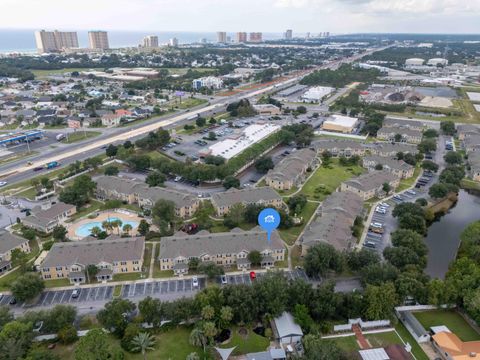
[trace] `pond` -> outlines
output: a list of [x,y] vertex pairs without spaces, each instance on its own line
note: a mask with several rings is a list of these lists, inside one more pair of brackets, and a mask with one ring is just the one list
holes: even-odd
[[480,197],[461,189],[459,195],[456,205],[449,210],[447,214],[443,216],[429,227],[427,236],[425,241],[429,251],[427,264],[426,273],[433,278],[444,278],[450,263],[455,259],[460,241],[460,235],[467,225],[476,220],[480,220]]

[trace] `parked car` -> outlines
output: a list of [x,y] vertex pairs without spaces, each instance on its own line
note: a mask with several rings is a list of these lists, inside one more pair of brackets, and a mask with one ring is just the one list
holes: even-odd
[[82,289],[74,289],[71,296],[73,299],[78,298],[80,294],[81,290]]
[[192,279],[192,285],[195,289],[196,288],[199,286],[198,277],[196,276],[195,275]]
[[249,274],[251,280],[254,281],[256,278],[256,273],[253,271],[252,270]]
[[10,305],[13,305],[17,304],[17,301],[15,297],[12,297],[9,302]]
[[2,187],[6,185],[8,183],[5,181],[0,181],[0,187]]
[[221,283],[224,285],[228,284],[227,283],[227,276],[225,275],[221,275]]

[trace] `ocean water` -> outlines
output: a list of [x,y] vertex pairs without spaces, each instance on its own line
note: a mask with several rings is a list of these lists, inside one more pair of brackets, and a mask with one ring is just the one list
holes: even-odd
[[[149,35],[157,35],[159,39],[159,44],[164,44],[174,37],[178,39],[180,44],[184,44],[198,42],[204,38],[211,43],[216,41],[216,32],[176,32],[170,31],[166,32],[148,31],[108,31],[109,40],[111,48],[121,47],[136,46],[141,43],[144,36]],[[36,52],[36,47],[35,42],[34,29],[0,29],[0,53],[15,52]],[[77,31],[80,47],[88,47],[88,30]],[[264,39],[277,39],[281,38],[281,34],[271,33],[263,33]],[[231,36],[234,40],[235,33],[227,33],[227,36]]]

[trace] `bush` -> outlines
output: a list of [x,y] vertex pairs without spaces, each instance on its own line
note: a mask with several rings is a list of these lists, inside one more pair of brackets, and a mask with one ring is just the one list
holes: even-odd
[[78,338],[77,331],[73,325],[67,325],[58,332],[58,337],[61,343],[66,345],[74,343]]

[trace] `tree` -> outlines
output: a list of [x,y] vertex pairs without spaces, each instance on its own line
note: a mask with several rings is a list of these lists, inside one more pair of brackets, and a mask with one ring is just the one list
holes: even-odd
[[110,345],[110,341],[107,334],[101,329],[91,329],[85,336],[81,337],[77,344],[74,352],[75,360],[111,360],[116,359],[121,360],[117,357],[112,357],[116,350]]
[[62,329],[68,326],[73,324],[75,320],[77,315],[77,311],[75,307],[70,305],[56,305],[54,308],[48,311],[43,319],[43,325],[42,330],[44,330],[53,333],[57,333]]
[[224,220],[224,225],[230,228],[231,229],[239,226],[239,224],[243,221],[245,212],[245,207],[242,203],[239,203],[232,205],[228,213],[225,215]]
[[426,264],[426,257],[420,257],[415,251],[411,249],[406,247],[401,246],[399,247],[386,247],[383,253],[384,258],[397,268],[402,269],[409,265],[419,266],[420,268],[424,268]]
[[145,219],[141,219],[137,229],[137,231],[140,235],[145,236],[149,231],[150,226],[146,220]]
[[293,315],[296,323],[307,333],[309,333],[311,328],[314,323],[314,322],[309,313],[309,310],[307,306],[303,304],[296,304],[294,308]]
[[162,173],[158,171],[153,171],[147,175],[145,182],[151,187],[163,186],[165,181],[166,181],[166,176]]
[[2,330],[0,332],[0,350],[2,351],[1,355],[2,359],[9,360],[15,360],[24,358],[31,345],[34,335],[33,335],[31,323],[24,323],[17,321],[12,321],[3,326]]
[[260,264],[262,260],[262,256],[260,252],[256,250],[251,250],[253,251],[250,251],[247,257],[251,264],[255,266]]
[[127,159],[127,162],[130,168],[135,171],[140,172],[141,172],[145,171],[149,169],[151,165],[151,160],[149,156],[145,154],[134,154]]
[[40,346],[36,346],[29,350],[29,351],[25,359],[26,360],[61,360],[59,356],[53,353],[52,352],[52,351],[47,349]]
[[309,334],[304,337],[303,342],[305,349],[305,353],[302,359],[307,360],[329,360],[333,359],[338,360],[343,360],[347,359],[342,352],[335,342],[329,341],[325,341],[322,339],[311,334]]
[[226,189],[235,188],[239,188],[240,186],[240,181],[235,177],[231,175],[227,176],[226,176],[222,184],[223,184],[224,188]]
[[307,203],[307,199],[305,195],[303,194],[300,194],[289,197],[287,202],[290,210],[296,214],[302,213],[301,212]]
[[436,140],[432,138],[425,138],[427,139],[423,139],[417,146],[419,151],[424,154],[436,151],[437,143],[436,145]]
[[114,157],[116,156],[118,151],[118,147],[112,144],[110,144],[106,149],[106,155],[109,157]]
[[62,225],[58,225],[53,228],[52,233],[53,239],[57,241],[61,241],[62,242],[66,240],[66,236],[68,232],[66,228]]
[[141,352],[142,355],[144,360],[146,360],[146,352],[154,349],[153,345],[155,344],[155,338],[151,335],[145,332],[142,332],[137,335],[132,341],[133,346],[132,350]]
[[11,288],[12,293],[15,298],[19,301],[26,301],[30,300],[34,298],[42,292],[45,286],[43,280],[37,274],[33,273],[27,273],[20,276],[12,283]]
[[188,354],[186,358],[186,360],[200,360],[200,356],[195,352],[191,352],[193,353]]
[[122,229],[125,234],[129,235],[133,228],[132,225],[128,224],[124,224]]
[[437,172],[439,167],[435,162],[428,160],[424,160],[421,165],[423,169],[428,171]]
[[423,136],[426,138],[437,138],[439,134],[438,133],[435,129],[429,128],[431,129],[428,129],[423,132]]
[[383,165],[381,163],[377,163],[375,166],[375,170],[383,170]]
[[172,201],[163,199],[159,199],[154,205],[152,209],[152,215],[155,221],[159,222],[160,219],[166,222],[171,222],[174,220],[175,216],[175,205]]
[[135,304],[129,300],[116,298],[106,304],[104,308],[97,314],[97,318],[104,327],[110,331],[111,331],[118,337],[123,337],[125,329],[129,322],[128,317],[136,308]]
[[206,164],[218,166],[223,165],[225,162],[225,158],[224,158],[221,156],[207,155],[204,160]]
[[198,116],[195,122],[197,126],[198,127],[202,127],[206,125],[206,119],[202,117]]
[[391,241],[393,246],[398,247],[406,247],[412,250],[420,256],[426,256],[428,251],[427,247],[423,239],[422,235],[414,231],[406,229],[398,229],[391,234]]
[[367,306],[365,310],[365,315],[368,320],[394,319],[393,310],[397,304],[398,300],[394,285],[391,283],[386,283],[379,286],[368,285],[365,291],[365,297]]
[[76,328],[72,325],[70,324],[61,329],[58,333],[58,337],[61,343],[66,345],[74,343],[78,338]]
[[274,168],[274,164],[272,158],[270,157],[262,157],[256,161],[254,165],[257,171],[260,173],[264,174],[268,172],[268,170],[272,169]]
[[13,314],[7,306],[0,306],[0,330],[8,323],[14,320],[14,318]]
[[96,183],[92,181],[91,177],[85,174],[79,176],[75,178],[72,185],[64,189],[60,194],[59,199],[64,202],[70,204],[75,205],[78,207],[82,206],[87,203],[94,190],[96,187]]
[[431,186],[429,190],[429,194],[432,198],[439,199],[444,198],[448,195],[449,191],[448,187],[446,184],[440,183],[436,183]]
[[210,262],[202,262],[198,267],[198,272],[207,275],[208,279],[213,279],[218,276],[224,274],[224,271],[222,267],[215,264],[216,263]]
[[110,165],[106,167],[105,167],[104,171],[104,175],[109,176],[114,176],[118,175],[119,171],[118,167],[116,166]]
[[341,256],[331,245],[325,243],[321,243],[308,249],[304,264],[306,273],[310,276],[321,275],[325,275],[328,270],[332,270],[337,271],[341,270],[342,265],[342,261]]
[[447,164],[452,165],[457,165],[462,164],[463,160],[463,158],[461,154],[457,152],[453,151],[449,151],[444,155],[444,159]]
[[220,310],[219,321],[219,325],[221,329],[225,329],[229,325],[233,318],[233,311],[231,307],[227,306],[223,306]]
[[203,323],[203,334],[204,332],[206,339],[207,337],[207,344],[212,342],[213,338],[218,332],[218,331],[214,322],[208,321]]
[[93,282],[93,279],[95,279],[95,276],[98,274],[99,270],[97,266],[93,264],[88,264],[85,271],[89,282]]
[[203,307],[201,311],[201,315],[204,320],[210,320],[214,319],[215,315],[215,311],[214,307],[210,305],[207,305]]
[[213,141],[217,139],[217,137],[215,133],[216,132],[210,131],[208,134],[208,140]]
[[204,351],[208,341],[202,328],[198,327],[195,327],[191,332],[189,338],[189,343],[193,346],[198,347],[202,347]]
[[387,195],[388,197],[388,195],[392,189],[392,188],[389,183],[385,182],[384,184],[383,182],[382,189]]
[[347,263],[350,270],[354,271],[358,271],[369,265],[379,263],[380,259],[378,253],[370,251],[366,249],[363,249],[359,251],[352,251],[347,254]]
[[455,127],[455,123],[452,121],[441,121],[440,125],[441,131],[442,129],[443,134],[453,136],[455,133],[456,132]]
[[326,150],[322,152],[321,156],[322,160],[322,164],[324,167],[328,167],[330,164],[332,160],[332,154],[328,151]]
[[397,133],[397,134],[394,135],[394,141],[397,142],[401,142],[402,140],[402,135]]

